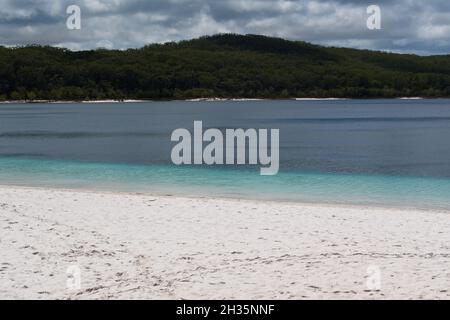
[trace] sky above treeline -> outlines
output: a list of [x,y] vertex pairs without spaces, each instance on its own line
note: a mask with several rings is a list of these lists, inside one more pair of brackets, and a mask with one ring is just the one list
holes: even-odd
[[[259,34],[280,37],[292,40],[301,40],[324,45],[379,50],[426,55],[437,54],[450,54],[450,0],[376,0],[370,1],[358,0],[168,0],[0,0],[0,45],[9,46],[35,44],[58,46],[76,50],[92,49],[100,47],[119,49],[142,47],[147,44],[183,40],[219,33]],[[368,13],[367,8],[371,5],[378,5],[381,10],[381,29],[370,30],[367,26]],[[67,19],[73,15],[67,13],[67,8],[72,5],[78,6],[81,11],[81,29],[70,30],[67,26]]]

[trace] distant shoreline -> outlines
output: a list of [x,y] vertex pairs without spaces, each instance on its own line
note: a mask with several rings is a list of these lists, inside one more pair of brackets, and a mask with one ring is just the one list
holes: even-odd
[[138,100],[128,99],[122,100],[106,99],[104,100],[83,100],[85,101],[65,100],[12,100],[0,101],[0,104],[37,104],[41,103],[56,104],[69,104],[74,103],[72,104],[78,103],[76,104],[83,103],[137,103],[148,102],[152,100]]
[[307,98],[235,98],[220,98],[216,97],[214,98],[197,98],[189,99],[147,100],[131,99],[117,100],[113,99],[95,100],[84,100],[80,101],[72,100],[12,100],[0,101],[0,104],[37,104],[41,103],[52,104],[92,104],[96,103],[100,104],[105,103],[143,103],[150,102],[173,101],[198,102],[213,102],[232,101],[236,102],[255,101],[287,100],[296,101],[334,101],[357,100],[427,100],[450,99],[446,97],[429,98],[427,97],[407,97],[385,98],[319,98],[315,97]]
[[38,45],[3,49],[0,56],[4,69],[4,89],[0,94],[0,100],[61,100],[65,101],[130,99],[164,101],[192,99],[214,101],[230,100],[243,98],[292,99],[301,97],[305,100],[343,98],[384,99],[408,97],[450,98],[450,56],[420,56],[344,48],[328,47],[260,35],[218,34],[183,41],[160,44],[152,44],[130,50],[88,50],[72,52],[66,49]]

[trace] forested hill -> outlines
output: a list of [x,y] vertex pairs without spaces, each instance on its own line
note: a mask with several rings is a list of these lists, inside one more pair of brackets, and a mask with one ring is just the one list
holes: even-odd
[[431,97],[450,97],[450,56],[436,56],[426,57],[341,48],[328,48],[301,42],[254,35],[237,35],[225,34],[174,43],[156,44],[139,49],[131,49],[124,51],[99,50],[75,52],[51,47],[31,46],[16,48],[0,48],[0,100],[84,100],[107,99],[182,99],[208,97],[273,98],[314,97],[336,97],[371,98],[416,96]]

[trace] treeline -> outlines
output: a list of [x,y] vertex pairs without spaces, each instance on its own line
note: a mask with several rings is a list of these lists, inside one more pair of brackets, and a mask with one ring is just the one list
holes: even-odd
[[86,100],[109,99],[180,99],[218,97],[263,98],[322,97],[384,98],[414,96],[433,97],[450,97],[450,56],[436,56],[426,57],[350,49],[321,47],[303,42],[253,35],[242,35],[224,34],[175,43],[155,44],[138,49],[118,50],[98,50],[75,52],[66,49],[38,46],[11,48],[0,47],[0,100]]

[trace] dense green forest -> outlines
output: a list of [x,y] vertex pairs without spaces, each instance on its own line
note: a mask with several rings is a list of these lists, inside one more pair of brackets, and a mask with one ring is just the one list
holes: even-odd
[[181,99],[214,97],[269,98],[316,97],[379,98],[412,96],[435,97],[450,97],[450,56],[431,56],[427,57],[352,49],[323,47],[302,42],[254,35],[243,35],[223,34],[181,42],[149,45],[139,49],[131,49],[122,51],[101,49],[75,52],[69,50],[45,46],[31,46],[11,48],[0,47],[0,100],[85,100],[108,99]]

